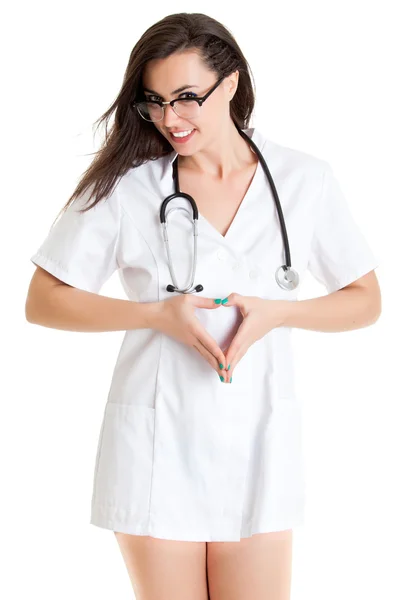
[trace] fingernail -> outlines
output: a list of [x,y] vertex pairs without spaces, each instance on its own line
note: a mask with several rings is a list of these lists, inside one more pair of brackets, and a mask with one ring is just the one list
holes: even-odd
[[230,384],[232,381],[232,376],[230,379]]
[[220,377],[221,382],[224,381],[224,378],[221,374]]
[[222,304],[226,304],[228,302],[228,298],[226,298],[222,300]]
[[219,364],[219,368],[222,369],[223,369],[223,364]]
[[229,363],[227,370],[229,371],[230,369],[230,365]]
[[216,299],[215,298],[214,303],[219,304],[221,304],[221,299]]

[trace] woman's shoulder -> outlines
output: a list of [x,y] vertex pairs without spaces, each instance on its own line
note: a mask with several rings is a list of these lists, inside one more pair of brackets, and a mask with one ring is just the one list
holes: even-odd
[[273,161],[274,165],[290,170],[294,170],[299,169],[306,173],[319,174],[327,168],[327,161],[323,158],[303,149],[295,148],[294,146],[281,143],[268,137],[263,131],[256,129],[257,138],[260,142],[263,155],[268,165],[268,160]]
[[119,180],[118,185],[120,197],[123,198],[125,194],[137,196],[152,194],[159,195],[162,191],[163,186],[171,168],[173,152],[155,159],[150,159],[143,163],[128,170]]

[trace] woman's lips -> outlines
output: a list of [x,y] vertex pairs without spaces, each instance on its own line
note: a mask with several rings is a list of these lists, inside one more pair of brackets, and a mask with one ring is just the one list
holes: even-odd
[[175,142],[180,143],[185,143],[189,141],[193,136],[196,131],[196,129],[193,129],[191,133],[187,136],[182,138],[183,137],[174,137],[172,134],[172,132],[169,132],[169,135],[171,139]]

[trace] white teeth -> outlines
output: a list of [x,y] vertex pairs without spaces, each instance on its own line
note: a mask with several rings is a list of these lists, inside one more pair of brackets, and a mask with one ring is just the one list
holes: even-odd
[[192,128],[192,130],[185,131],[183,132],[173,133],[171,134],[175,137],[184,137],[190,134],[193,130]]

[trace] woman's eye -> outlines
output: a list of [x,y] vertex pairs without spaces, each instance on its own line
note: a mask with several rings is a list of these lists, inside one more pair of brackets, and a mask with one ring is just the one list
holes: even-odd
[[[150,96],[146,96],[146,101],[153,102],[159,102],[161,101],[160,97],[159,97],[152,95]],[[181,98],[186,96],[190,98],[190,97],[194,97],[198,96],[194,93],[192,92],[185,92],[178,97]]]

